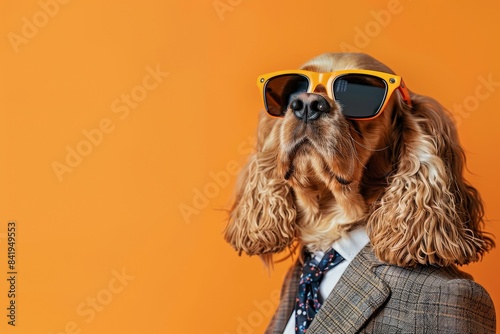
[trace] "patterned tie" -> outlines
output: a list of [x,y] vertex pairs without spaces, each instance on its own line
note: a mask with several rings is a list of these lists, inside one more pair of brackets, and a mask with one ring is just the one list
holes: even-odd
[[332,248],[323,257],[319,263],[314,262],[314,255],[306,251],[306,258],[300,279],[297,296],[295,304],[295,330],[296,334],[301,334],[306,333],[308,328],[314,317],[319,310],[321,306],[318,295],[319,286],[324,274],[330,269],[342,262],[344,258]]

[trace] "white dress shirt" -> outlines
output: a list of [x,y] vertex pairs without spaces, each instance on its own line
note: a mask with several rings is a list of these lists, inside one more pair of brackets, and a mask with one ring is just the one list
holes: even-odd
[[[331,292],[350,263],[359,252],[368,244],[369,240],[364,227],[349,232],[343,237],[335,241],[332,246],[344,259],[341,263],[326,272],[319,286],[319,293],[322,299],[322,300],[326,299]],[[295,334],[295,310],[289,320],[283,334]],[[315,260],[319,263],[324,255],[324,252],[314,252]]]

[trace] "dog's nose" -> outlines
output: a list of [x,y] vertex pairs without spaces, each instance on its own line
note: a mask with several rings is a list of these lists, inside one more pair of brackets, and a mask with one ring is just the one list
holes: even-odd
[[291,101],[290,107],[294,114],[297,119],[301,120],[306,123],[318,119],[322,113],[328,113],[330,110],[330,106],[327,100],[322,96],[318,94],[310,93],[303,93]]

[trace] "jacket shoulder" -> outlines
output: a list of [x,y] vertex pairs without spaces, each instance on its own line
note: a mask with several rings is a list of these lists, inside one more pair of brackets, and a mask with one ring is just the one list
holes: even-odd
[[472,276],[459,270],[455,266],[446,267],[418,266],[412,269],[379,263],[375,270],[376,274],[388,285],[391,291],[391,296],[386,307],[389,312],[391,308],[398,310],[406,309],[406,319],[400,319],[417,325],[422,333],[495,333],[496,323],[493,301],[487,291],[479,284],[472,280]]

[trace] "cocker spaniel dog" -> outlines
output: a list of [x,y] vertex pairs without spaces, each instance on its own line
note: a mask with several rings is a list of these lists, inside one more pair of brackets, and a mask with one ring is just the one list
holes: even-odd
[[446,110],[435,99],[410,92],[403,80],[384,64],[365,54],[357,53],[329,53],[313,58],[297,70],[275,72],[258,77],[258,84],[263,94],[265,110],[260,116],[256,150],[240,172],[225,238],[240,254],[259,255],[268,266],[272,265],[273,255],[287,250],[298,259],[288,273],[283,285],[280,304],[265,333],[495,333],[495,311],[489,294],[468,275],[458,270],[457,266],[477,261],[494,246],[494,241],[483,229],[483,206],[478,191],[464,179],[465,158],[454,123]]

